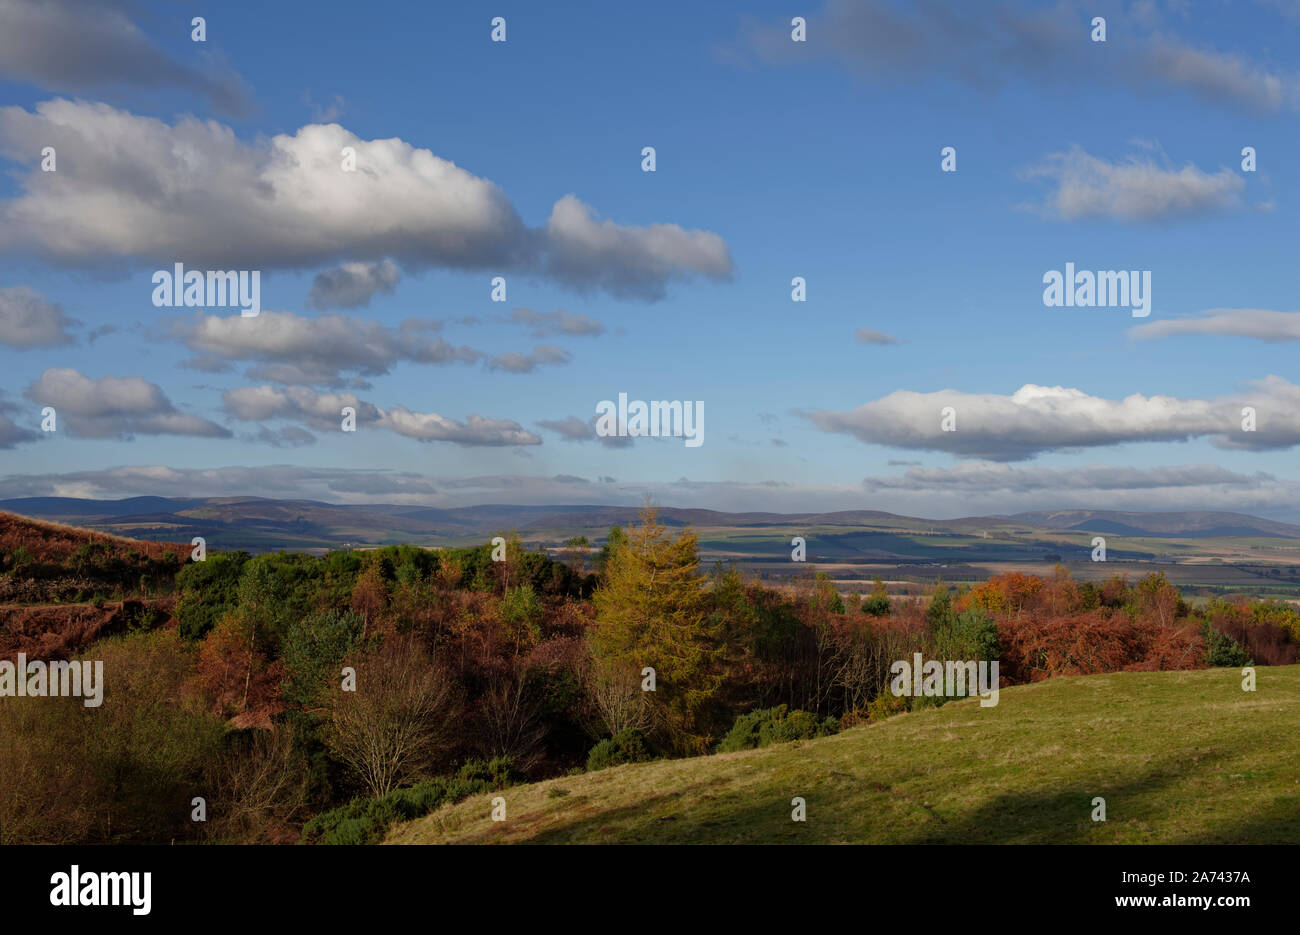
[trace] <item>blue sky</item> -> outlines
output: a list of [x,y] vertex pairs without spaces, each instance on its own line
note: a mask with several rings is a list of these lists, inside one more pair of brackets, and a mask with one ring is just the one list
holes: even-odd
[[[899,4],[874,2],[619,5],[221,4],[46,5],[0,1],[0,390],[0,496],[255,495],[440,504],[641,502],[726,509],[876,509],[938,517],[1046,508],[1227,509],[1300,520],[1295,501],[1300,395],[1295,374],[1295,116],[1300,108],[1299,5],[1284,2]],[[585,421],[621,391],[636,399],[703,400],[705,444],[642,437],[624,445],[566,438],[554,425]],[[241,320],[237,309],[154,308],[150,275],[178,260],[195,269],[260,269],[262,316]],[[1069,263],[1088,270],[1151,270],[1153,310],[1044,307],[1042,276]],[[364,302],[312,286],[345,263],[385,282]],[[297,165],[355,139],[369,195],[337,167]],[[337,402],[362,403],[359,431],[338,431]],[[40,148],[57,140],[57,171],[40,172]],[[547,224],[567,195],[576,228]],[[957,409],[957,432],[936,434],[943,405]],[[791,16],[807,18],[808,42],[790,42]],[[207,42],[190,41],[191,16],[206,16]],[[492,276],[507,278],[508,302],[490,301]],[[957,172],[940,171],[941,147],[957,148]],[[45,405],[60,413],[57,432],[39,431]],[[1257,408],[1258,431],[1238,427],[1243,405]],[[1107,17],[1107,42],[1091,41],[1093,15]],[[491,42],[491,17],[506,17],[507,41]],[[807,302],[791,302],[792,277],[807,279]],[[656,172],[641,171],[641,147],[656,147]],[[1242,172],[1242,147],[1255,147],[1258,171]],[[433,156],[455,167],[419,174]],[[1063,390],[1014,395],[1026,385]],[[893,343],[859,340],[863,328]]]

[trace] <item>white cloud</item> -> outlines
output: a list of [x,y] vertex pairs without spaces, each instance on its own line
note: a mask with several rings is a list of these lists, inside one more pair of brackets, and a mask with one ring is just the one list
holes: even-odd
[[139,377],[92,379],[71,368],[54,368],[46,370],[25,392],[26,397],[41,406],[53,406],[56,410],[59,428],[74,436],[89,438],[129,438],[135,435],[180,435],[227,439],[232,434],[216,423],[178,411],[158,386]]
[[[632,447],[637,437],[625,434],[608,435],[602,436],[597,434],[595,427],[599,417],[594,415],[585,421],[575,416],[569,416],[562,420],[539,420],[537,426],[556,433],[566,442],[582,442],[595,441],[604,447],[618,449]],[[626,425],[621,425],[619,430],[626,432]]]
[[569,363],[571,356],[566,350],[550,345],[538,345],[527,355],[515,352],[509,352],[494,356],[489,362],[489,369],[517,373],[531,372],[541,365],[563,365]]
[[[242,80],[201,51],[194,51],[184,63],[167,56],[123,12],[124,3],[99,0],[0,0],[0,75],[61,92],[101,92],[111,87],[134,87],[151,90],[164,85],[201,94],[225,111],[239,112],[247,105]],[[168,22],[187,30],[188,17],[181,23]]]
[[305,386],[280,387],[264,385],[232,389],[223,392],[222,397],[227,414],[236,419],[244,421],[264,421],[274,419],[287,419],[302,422],[321,431],[340,430],[343,418],[342,409],[349,406],[355,410],[357,426],[377,424],[382,420],[382,412],[372,404],[363,401],[351,393],[319,393]]
[[356,428],[380,428],[421,441],[445,441],[464,446],[540,445],[541,438],[523,429],[516,421],[471,415],[462,423],[436,413],[413,412],[400,405],[384,410],[350,393],[319,393],[306,386],[281,387],[264,385],[226,390],[222,396],[228,416],[243,421],[263,421],[281,419],[300,422],[321,431],[341,431],[343,407],[354,408]]
[[440,321],[408,319],[395,328],[372,320],[333,314],[312,319],[287,312],[264,311],[256,317],[197,315],[192,319],[175,323],[175,334],[200,357],[189,365],[203,370],[202,361],[257,361],[262,364],[248,374],[255,379],[269,379],[285,383],[342,384],[344,373],[355,372],[367,377],[386,374],[400,362],[435,364],[478,361],[486,356],[481,351],[454,345],[427,333],[441,327]]
[[[823,431],[849,434],[864,442],[914,450],[945,451],[956,455],[999,461],[1025,460],[1047,451],[1105,446],[1133,442],[1172,442],[1207,436],[1217,447],[1260,450],[1300,445],[1300,388],[1274,375],[1254,382],[1252,391],[1214,400],[1135,394],[1116,400],[1091,396],[1079,389],[1026,384],[1010,396],[964,393],[952,390],[924,393],[900,390],[847,411],[816,411],[802,414]],[[1256,408],[1257,431],[1241,431],[1243,407]],[[955,411],[956,431],[943,431],[942,412],[948,406]]]
[[1136,326],[1130,330],[1130,336],[1139,339],[1154,339],[1182,335],[1223,335],[1253,338],[1269,342],[1282,342],[1300,340],[1300,312],[1283,312],[1259,309],[1211,309],[1198,318],[1184,319],[1167,319]]
[[696,275],[722,279],[731,276],[732,263],[727,245],[719,235],[701,230],[686,230],[675,224],[654,224],[643,227],[626,226],[595,217],[590,207],[570,193],[556,202],[543,232],[546,248],[543,264],[547,275],[577,290],[600,288],[615,296],[662,297],[668,280]]
[[807,11],[807,41],[790,42],[789,15],[761,23],[748,19],[737,40],[718,49],[723,58],[743,65],[753,61],[775,65],[831,62],[881,82],[943,82],[990,92],[1012,83],[1034,86],[1113,85],[1156,98],[1172,92],[1185,93],[1226,108],[1274,115],[1300,105],[1300,82],[1294,72],[1270,69],[1236,53],[1192,46],[1164,29],[1148,5],[1139,4],[1128,11],[1106,9],[1108,32],[1106,45],[1087,42],[1089,22],[1100,11],[1095,3],[1062,0],[1049,4],[1010,0],[973,4],[909,3],[904,0],[828,0],[820,8]]
[[1160,222],[1237,209],[1243,205],[1244,181],[1240,175],[1224,167],[1211,175],[1189,164],[1180,168],[1162,167],[1148,157],[1131,156],[1124,162],[1113,163],[1091,155],[1075,145],[1066,152],[1053,154],[1041,165],[1025,171],[1026,178],[1044,177],[1055,183],[1055,191],[1038,207],[1045,215],[1067,220],[1098,217],[1131,222]]
[[446,441],[467,446],[541,445],[540,437],[523,429],[516,421],[471,415],[462,423],[434,413],[412,412],[401,406],[396,406],[384,412],[380,425],[398,434],[424,441]]
[[26,286],[0,288],[0,343],[18,349],[59,346],[74,343],[75,339],[67,329],[79,323],[67,317],[59,304],[50,301],[36,291]]
[[374,262],[349,262],[317,274],[314,280],[307,302],[309,306],[320,309],[333,308],[354,308],[366,306],[376,294],[393,292],[400,279],[400,271],[390,259]]
[[[81,266],[131,262],[167,267],[177,260],[194,269],[300,269],[328,263],[393,260],[412,270],[433,267],[546,275],[576,290],[602,289],[619,296],[659,299],[670,281],[697,275],[726,279],[732,266],[725,242],[716,234],[665,224],[633,226],[595,220],[589,207],[570,194],[557,201],[544,228],[527,228],[499,186],[402,139],[363,140],[337,124],[314,124],[249,145],[220,123],[184,117],[172,125],[98,103],[54,100],[39,103],[33,113],[18,107],[0,108],[0,154],[30,167],[19,196],[0,205],[0,246],[35,251],[67,264]],[[61,163],[55,185],[37,166],[41,146],[68,152],[94,152],[93,158]],[[341,151],[355,150],[356,171],[343,171]]]

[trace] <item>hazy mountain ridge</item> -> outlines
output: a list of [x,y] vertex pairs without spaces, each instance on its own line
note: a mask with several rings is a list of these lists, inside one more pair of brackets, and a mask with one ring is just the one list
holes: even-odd
[[[42,497],[0,500],[0,510],[87,527],[134,538],[186,541],[195,536],[205,536],[212,548],[237,548],[257,551],[403,543],[422,544],[455,543],[514,529],[527,539],[550,540],[569,535],[601,536],[611,526],[634,522],[640,508],[581,504],[548,506],[497,504],[452,508],[436,508],[397,504],[332,504],[315,501],[244,497],[191,498],[135,497],[117,500]],[[1020,525],[1058,531],[1082,531],[1132,537],[1171,538],[1262,537],[1300,539],[1300,526],[1230,512],[1202,511],[1149,513],[1093,510],[1032,511],[1011,515],[932,520],[872,510],[796,513],[730,512],[661,506],[658,517],[667,525],[777,532],[831,526],[900,530],[929,534],[978,535],[991,528]]]

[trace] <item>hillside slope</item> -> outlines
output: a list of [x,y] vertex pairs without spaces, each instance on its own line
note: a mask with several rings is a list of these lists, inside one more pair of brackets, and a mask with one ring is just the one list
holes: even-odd
[[[492,822],[490,796],[477,796],[391,830],[388,843],[1300,843],[1300,666],[1258,669],[1258,691],[1242,692],[1240,670],[1222,669],[1059,678],[1003,690],[998,707],[980,709],[973,700],[910,713],[828,738],[739,753],[622,767],[507,789],[507,821]],[[807,822],[792,822],[790,802],[795,795],[807,801]],[[1107,822],[1091,821],[1093,797],[1106,798]]]
[[18,653],[49,659],[68,659],[87,648],[93,641],[136,627],[148,627],[171,618],[175,603],[172,592],[176,575],[190,557],[189,543],[132,540],[72,526],[0,512],[0,658],[13,658]]

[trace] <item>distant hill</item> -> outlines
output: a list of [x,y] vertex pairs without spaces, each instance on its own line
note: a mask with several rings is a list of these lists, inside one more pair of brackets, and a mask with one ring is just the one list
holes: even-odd
[[1300,526],[1263,519],[1239,513],[1212,511],[1180,512],[1135,512],[1080,510],[1062,511],[1036,511],[1016,514],[1006,518],[1045,528],[1083,530],[1137,536],[1173,538],[1254,537],[1300,538]]
[[[76,525],[130,538],[184,542],[201,535],[213,549],[244,549],[249,551],[310,550],[404,543],[423,545],[463,545],[501,531],[515,530],[532,542],[557,544],[573,534],[601,538],[612,525],[627,525],[635,520],[640,508],[582,504],[549,506],[493,504],[456,508],[431,508],[399,504],[342,504],[254,497],[191,498],[137,497],[115,500],[43,497],[0,500],[0,510]],[[870,510],[795,513],[743,512],[661,507],[658,517],[668,526],[724,531],[727,537],[752,538],[765,532],[773,540],[793,530],[820,528],[825,542],[842,526],[844,536],[866,531],[881,539],[874,543],[861,542],[845,552],[916,557],[924,554],[888,538],[903,535],[981,536],[999,528],[1026,527],[1055,534],[1061,531],[1094,532],[1131,537],[1201,539],[1221,537],[1260,537],[1300,539],[1300,526],[1229,512],[1152,513],[1081,510],[1024,512],[1015,515],[932,520]],[[1055,546],[1038,549],[1038,555],[1054,552]],[[975,557],[967,548],[962,558]]]

